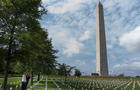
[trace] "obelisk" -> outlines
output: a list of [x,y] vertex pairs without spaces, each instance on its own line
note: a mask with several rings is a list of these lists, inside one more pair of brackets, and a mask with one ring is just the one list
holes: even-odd
[[101,76],[108,76],[108,65],[107,56],[106,41],[105,29],[104,20],[104,12],[102,2],[101,4],[100,0],[96,8],[96,73],[97,73]]

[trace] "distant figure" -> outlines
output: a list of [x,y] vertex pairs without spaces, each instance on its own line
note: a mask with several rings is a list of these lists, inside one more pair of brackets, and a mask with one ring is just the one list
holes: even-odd
[[29,73],[26,73],[26,81],[27,79],[26,85],[26,89],[30,78]]
[[25,71],[22,77],[22,90],[26,90],[26,84],[27,82],[26,77],[26,73]]
[[39,72],[37,81],[41,80],[40,79],[40,74]]

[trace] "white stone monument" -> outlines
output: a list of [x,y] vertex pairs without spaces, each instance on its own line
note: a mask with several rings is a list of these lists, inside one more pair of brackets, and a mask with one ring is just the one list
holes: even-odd
[[96,8],[96,73],[97,73],[101,76],[108,76],[108,64],[107,57],[106,42],[105,28],[104,21],[104,12],[102,2],[101,4],[100,0]]

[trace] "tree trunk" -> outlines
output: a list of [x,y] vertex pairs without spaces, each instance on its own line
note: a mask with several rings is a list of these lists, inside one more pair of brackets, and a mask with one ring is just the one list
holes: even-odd
[[31,85],[33,85],[33,76],[34,78],[33,74],[33,70],[31,73]]
[[5,69],[4,79],[3,86],[3,90],[6,90],[7,85],[8,73],[9,69],[8,71],[9,67],[9,63],[11,62],[7,61]]
[[65,69],[65,81],[66,83],[67,75],[67,71]]
[[37,81],[40,81],[40,73],[38,73],[38,77]]
[[[6,90],[7,84],[8,75],[10,62],[11,61],[12,47],[13,37],[12,35],[9,41],[11,41],[9,43],[8,54],[5,68],[4,80],[3,85],[3,90]],[[12,29],[11,33],[13,36],[13,32],[14,32]]]
[[[12,44],[14,40],[14,36],[13,38],[15,27],[17,22],[15,22],[12,27],[12,29],[9,25],[10,31],[11,29],[10,36],[11,34],[9,41],[8,46],[9,44],[8,51],[8,55],[6,60],[7,60],[5,68],[4,80],[3,85],[3,90],[6,90],[7,84],[8,75],[10,62],[11,62],[12,48]],[[17,18],[17,15],[15,15],[15,18]]]

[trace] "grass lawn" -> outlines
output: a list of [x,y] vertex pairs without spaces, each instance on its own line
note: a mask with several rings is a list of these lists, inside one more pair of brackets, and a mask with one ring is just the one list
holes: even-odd
[[[84,90],[92,90],[92,89],[94,86],[94,90],[99,90],[100,87],[100,90],[102,90],[103,86],[105,89],[106,90],[113,90],[113,87],[114,89],[117,85],[114,86],[109,84],[109,83],[104,84],[102,83],[96,82],[98,83],[93,82],[95,83],[90,83],[91,81],[92,80],[84,79],[86,80],[81,79],[77,79],[79,80],[70,78],[69,77],[68,81],[64,82],[64,78],[57,78],[56,76],[54,80],[54,77],[51,77],[47,79],[47,90],[59,90],[59,88],[61,88],[61,90],[70,90],[70,88],[68,88],[70,85],[71,89],[72,90],[73,90],[74,87],[75,89],[76,90],[82,90],[82,86]],[[11,77],[9,78],[8,79],[7,90],[10,90],[10,88],[14,88],[11,90],[21,90],[21,77]],[[46,78],[45,75],[37,85],[36,82],[37,84],[37,79],[35,76],[34,81],[34,85],[32,89],[33,90],[45,90],[46,82]],[[121,90],[121,88],[124,88],[127,84],[131,82],[131,84],[125,89],[128,90],[132,90],[133,86],[135,86],[135,89],[133,90],[140,90],[140,86],[138,85],[137,80],[126,80],[128,82],[124,84],[125,85],[121,84],[123,85],[115,90]],[[0,85],[2,84],[3,80],[3,78],[0,78]],[[56,83],[59,87],[58,89],[56,86],[53,82],[53,81],[56,82]],[[31,88],[30,81],[27,88]],[[90,85],[88,84],[91,84],[91,87],[87,87]],[[124,81],[124,80],[120,80],[120,82]],[[2,88],[0,88],[0,90],[2,90]],[[107,79],[106,81],[108,81]],[[77,86],[78,84],[78,88]],[[97,87],[98,85],[98,89]]]
[[[21,90],[21,77],[15,77],[11,78],[12,77],[8,78],[7,90],[10,90],[10,88],[13,88],[13,90]],[[39,83],[35,86],[34,86],[35,87],[31,89],[34,90],[45,90],[46,79],[44,78],[39,82],[41,83]],[[53,83],[51,79],[48,79],[47,82],[47,87],[48,85],[47,90],[58,90],[58,89]],[[70,90],[68,89],[64,86],[61,84],[57,82],[61,89],[62,90]],[[0,86],[3,82],[3,78],[0,78]],[[37,81],[37,79],[34,79],[34,85],[35,85],[35,84]],[[29,89],[31,85],[30,84],[29,82],[27,89],[28,87]],[[0,88],[0,90],[2,90],[2,88]]]

